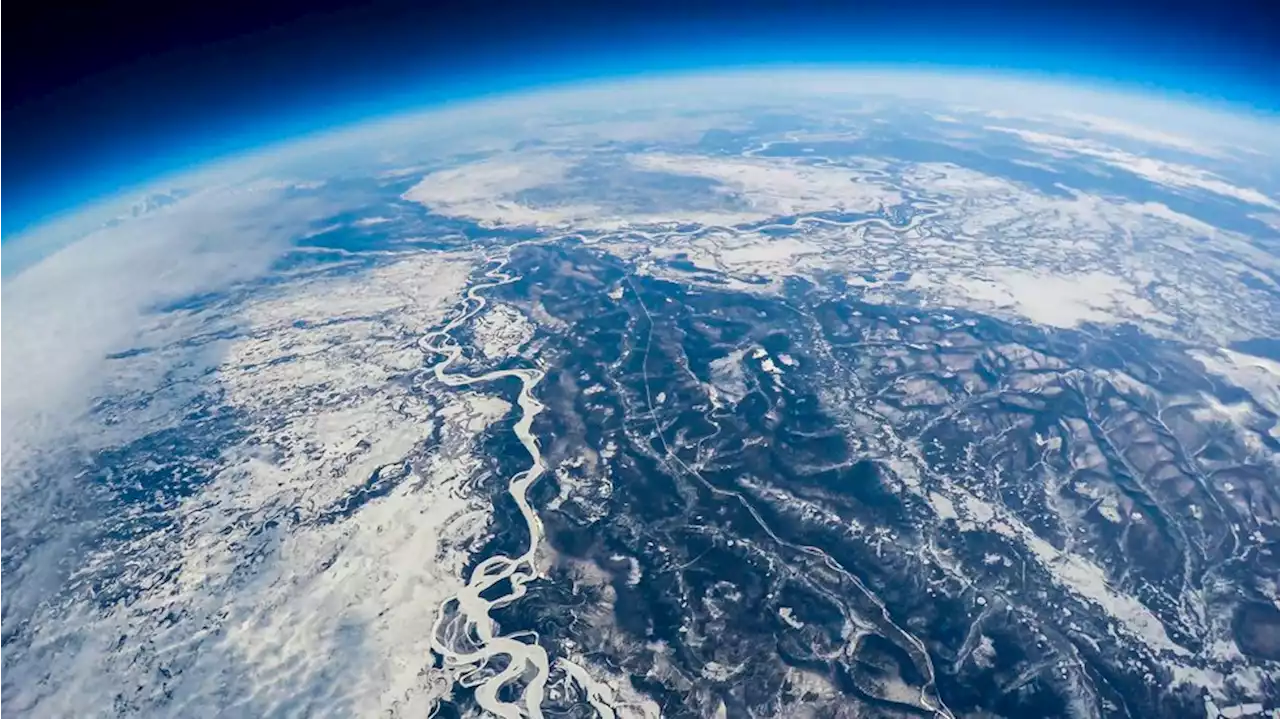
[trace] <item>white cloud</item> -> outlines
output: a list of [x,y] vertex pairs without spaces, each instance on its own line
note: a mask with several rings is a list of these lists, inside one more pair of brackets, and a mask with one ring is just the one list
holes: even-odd
[[987,129],[1015,135],[1027,142],[1055,150],[1063,150],[1098,159],[1113,167],[1127,171],[1160,185],[1184,189],[1197,189],[1250,204],[1280,210],[1280,203],[1257,189],[1240,187],[1212,173],[1198,168],[1137,155],[1092,141],[1030,130],[999,126],[988,126]]
[[[197,470],[209,479],[194,493],[167,503],[153,518],[157,529],[77,549],[77,576],[59,591],[25,592],[34,599],[21,611],[23,637],[5,647],[5,705],[40,715],[88,716],[118,700],[142,713],[208,717],[224,711],[254,715],[299,712],[348,716],[400,712],[428,714],[434,700],[451,691],[452,677],[429,668],[431,633],[439,604],[461,586],[462,568],[473,545],[485,536],[490,510],[467,490],[485,470],[474,445],[477,432],[507,412],[507,403],[485,395],[416,388],[397,379],[421,367],[426,359],[411,340],[452,308],[472,269],[471,263],[424,253],[405,257],[369,272],[332,277],[302,278],[260,292],[235,315],[243,334],[226,345],[213,377],[228,408],[243,415],[238,436]],[[360,492],[383,466],[406,473],[386,496],[363,501]],[[100,602],[85,586],[109,596],[125,585],[143,589],[130,601]],[[13,597],[6,591],[6,630],[11,626]]]
[[[296,234],[327,210],[324,204],[251,184],[207,189],[173,205],[103,227],[100,217],[52,225],[50,229],[80,232],[70,237],[39,232],[23,239],[24,266],[3,280],[3,525],[6,572],[3,598],[6,633],[22,628],[39,605],[57,594],[83,554],[82,542],[102,516],[92,478],[79,474],[98,451],[173,425],[182,406],[201,388],[195,378],[220,362],[221,343],[185,343],[206,332],[231,326],[215,313],[160,309],[195,295],[217,292],[263,274]],[[126,401],[128,409],[92,412],[102,399]],[[113,360],[107,355],[139,347],[154,348],[153,352]],[[6,678],[10,677],[11,646],[5,645]]]
[[[192,310],[157,312],[156,307],[202,292],[215,292],[262,275],[285,247],[332,208],[282,192],[296,182],[212,189],[112,227],[63,232],[45,245],[5,246],[11,261],[4,282],[4,471],[6,551],[38,530],[49,537],[25,557],[3,596],[7,632],[23,626],[25,644],[5,643],[6,706],[72,715],[91,714],[122,692],[139,707],[178,714],[211,714],[229,705],[244,713],[428,711],[424,704],[449,690],[449,677],[425,668],[431,626],[439,600],[457,589],[466,554],[486,529],[490,511],[465,493],[482,470],[473,435],[505,410],[500,400],[476,394],[412,393],[399,383],[424,361],[405,337],[437,321],[465,284],[469,263],[418,255],[348,281],[299,277],[223,315]],[[1188,150],[1199,147],[1204,127],[1252,137],[1260,125],[1176,106],[1200,130],[1147,129],[1140,119],[1170,106],[1123,95],[997,78],[803,69],[797,72],[734,73],[577,87],[464,105],[305,141],[274,150],[276,158],[310,167],[322,162],[346,172],[413,166],[428,174],[404,196],[439,212],[493,224],[572,225],[585,229],[681,220],[719,224],[816,211],[869,212],[902,199],[887,176],[777,159],[645,154],[630,159],[635,168],[710,179],[745,207],[616,216],[590,199],[538,206],[515,200],[525,190],[564,186],[577,157],[558,154],[565,146],[613,138],[691,139],[759,96],[802,112],[852,113],[870,93],[1005,108],[1011,118],[1090,107],[1078,120],[1096,131]],[[1121,205],[1097,196],[1047,197],[998,178],[948,165],[919,165],[900,179],[903,193],[933,199],[908,231],[878,223],[800,222],[803,240],[734,233],[687,238],[640,231],[607,248],[660,260],[659,244],[720,270],[764,273],[772,279],[809,272],[912,276],[909,282],[875,280],[865,297],[907,301],[898,290],[1065,327],[1084,322],[1166,321],[1151,303],[1168,292],[1164,307],[1188,307],[1231,333],[1253,317],[1219,258],[1165,261],[1207,234],[1236,258],[1248,257],[1231,236],[1161,205]],[[166,369],[191,364],[186,379],[210,370],[228,406],[244,414],[247,437],[220,449],[200,490],[163,509],[166,528],[128,541],[129,557],[105,551],[83,557],[85,574],[130,560],[128,580],[146,589],[135,603],[108,604],[53,592],[80,529],[36,505],[75,493],[75,476],[54,474],[30,493],[49,448],[91,449],[162,423],[187,394],[149,395]],[[1196,168],[1144,158],[1094,142],[1006,128],[1051,153],[1087,155],[1173,188],[1196,189],[1275,209],[1275,199]],[[409,458],[413,475],[384,498],[363,504],[336,523],[307,522],[369,480],[378,466]],[[92,399],[109,391],[161,399],[118,430],[82,424]],[[524,152],[448,167],[461,150],[504,151],[526,136],[554,138],[557,150]],[[236,327],[242,335],[194,350],[172,344],[202,331]],[[488,338],[495,357],[523,343],[526,327],[503,327],[516,335]],[[169,348],[154,355],[108,362],[106,354],[144,344]],[[1230,369],[1265,384],[1276,372],[1238,359]],[[438,427],[444,440],[423,452],[422,439]],[[1077,585],[1092,592],[1093,574],[1081,573]],[[692,97],[699,113],[679,106]]]
[[302,230],[326,209],[314,200],[288,199],[281,192],[257,188],[237,189],[222,188],[200,193],[158,212],[88,232],[3,282],[3,398],[5,491],[27,477],[11,470],[30,453],[77,422],[103,387],[108,354],[132,348],[143,335],[154,344],[185,338],[170,332],[183,317],[158,315],[156,308],[198,294],[213,292],[260,275]]
[[1172,148],[1210,157],[1223,157],[1222,151],[1207,142],[1164,131],[1150,125],[1143,125],[1115,118],[1081,112],[1066,112],[1061,116],[1080,124],[1089,130],[1104,134]]

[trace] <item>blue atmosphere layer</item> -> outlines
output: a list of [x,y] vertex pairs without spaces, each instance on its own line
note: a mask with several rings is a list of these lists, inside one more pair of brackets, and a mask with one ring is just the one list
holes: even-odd
[[911,31],[819,36],[797,32],[787,41],[779,41],[777,29],[717,39],[713,26],[689,25],[654,42],[610,36],[549,47],[511,47],[500,53],[488,52],[446,63],[384,58],[385,70],[357,75],[320,83],[303,77],[295,87],[280,89],[278,104],[249,103],[228,107],[149,107],[163,119],[109,142],[105,151],[55,175],[55,179],[36,187],[11,187],[0,231],[5,238],[48,217],[167,174],[279,142],[409,110],[577,82],[634,78],[678,72],[813,64],[854,68],[867,65],[973,72],[989,71],[1110,87],[1115,90],[1164,93],[1270,115],[1280,111],[1280,82],[1265,71],[1249,72],[1239,63],[1206,61],[1224,54],[1179,52],[1177,44],[1155,35],[1139,43],[1086,28],[1061,32],[1059,41],[1046,43],[1042,34],[1032,42],[1009,30],[973,32],[974,28],[953,29],[947,34]]

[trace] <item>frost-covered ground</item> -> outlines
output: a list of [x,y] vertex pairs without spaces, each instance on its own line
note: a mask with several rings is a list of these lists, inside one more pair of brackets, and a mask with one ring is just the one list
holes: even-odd
[[[451,689],[448,682],[422,672],[430,663],[430,635],[439,605],[456,590],[470,552],[489,532],[491,509],[469,490],[487,470],[475,444],[485,428],[508,413],[508,403],[483,392],[423,390],[416,374],[426,361],[414,342],[424,329],[438,324],[459,299],[473,265],[466,256],[421,255],[389,263],[367,272],[295,279],[257,294],[238,308],[221,363],[207,379],[218,387],[217,403],[189,409],[210,418],[177,428],[192,434],[176,440],[196,458],[153,434],[136,440],[102,469],[115,489],[156,495],[149,502],[123,502],[72,578],[73,590],[60,604],[43,607],[28,620],[38,639],[14,666],[43,666],[45,680],[16,682],[6,687],[7,706],[82,717],[99,712],[106,697],[121,711],[250,714],[389,711],[424,712]],[[180,489],[154,479],[155,473],[200,475],[197,488]],[[217,426],[215,414],[235,416],[231,427]],[[105,592],[126,597],[94,608]]]
[[[210,169],[130,207],[72,218],[6,248],[4,346],[4,710],[37,716],[545,714],[622,716],[1245,715],[1280,705],[1280,483],[1280,145],[1271,119],[1002,79],[849,76],[817,73],[677,80],[503,100],[370,126]],[[510,575],[470,597],[487,578],[476,567]]]

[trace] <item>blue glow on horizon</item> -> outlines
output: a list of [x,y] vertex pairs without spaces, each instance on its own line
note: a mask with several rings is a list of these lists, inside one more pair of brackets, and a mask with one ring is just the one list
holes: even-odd
[[[1264,116],[1280,117],[1280,89],[1170,60],[1158,63],[1139,46],[1121,52],[1052,47],[1033,50],[977,37],[964,42],[934,34],[885,37],[874,43],[863,37],[792,40],[780,43],[776,38],[740,36],[730,39],[702,36],[692,27],[660,43],[640,43],[621,53],[606,46],[606,40],[580,44],[568,50],[512,50],[509,55],[469,61],[463,69],[419,68],[410,63],[338,89],[321,87],[294,94],[282,107],[247,106],[158,134],[123,139],[92,166],[10,202],[0,233],[6,239],[95,202],[130,192],[166,176],[284,142],[398,114],[482,99],[587,83],[742,70],[813,66],[841,69],[896,68],[1013,77],[1164,97]],[[519,54],[517,66],[510,55]]]

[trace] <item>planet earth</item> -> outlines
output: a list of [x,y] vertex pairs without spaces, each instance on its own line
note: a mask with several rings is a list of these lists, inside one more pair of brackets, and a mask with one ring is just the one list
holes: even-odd
[[332,130],[191,169],[53,220],[5,243],[3,349],[3,708],[6,716],[995,717],[1273,717],[1280,709],[1280,122],[1244,108],[1075,81],[984,73],[796,68],[617,79],[472,100]]

